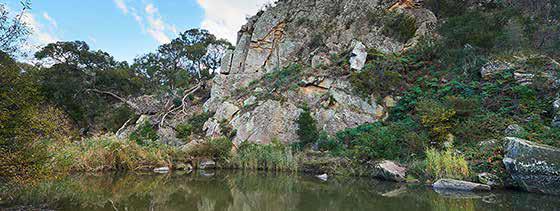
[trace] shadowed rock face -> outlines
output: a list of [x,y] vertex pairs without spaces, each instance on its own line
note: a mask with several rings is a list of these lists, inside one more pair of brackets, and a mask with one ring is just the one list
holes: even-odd
[[[392,1],[373,0],[286,0],[278,2],[275,6],[248,19],[247,24],[242,27],[238,34],[238,41],[235,49],[226,53],[221,68],[221,73],[214,78],[210,99],[205,103],[204,110],[218,114],[223,114],[222,109],[241,108],[233,116],[220,115],[210,119],[208,124],[227,121],[238,132],[233,141],[237,144],[244,141],[267,143],[273,138],[277,138],[286,143],[297,140],[295,121],[301,111],[300,107],[305,104],[309,106],[320,128],[330,133],[367,123],[374,122],[383,117],[386,110],[384,106],[377,103],[374,99],[364,99],[354,95],[347,76],[352,70],[348,67],[337,67],[331,59],[333,55],[349,54],[356,45],[363,46],[362,53],[367,49],[375,49],[382,52],[398,52],[415,44],[420,36],[431,33],[437,20],[430,11],[422,8],[396,11],[406,13],[416,18],[417,30],[415,37],[404,43],[382,34],[383,23],[382,19],[383,11],[389,7]],[[268,87],[254,87],[248,86],[255,81],[261,81],[262,77],[294,63],[302,64],[304,78],[292,83],[297,88],[291,89],[275,90]],[[275,98],[257,97],[257,93],[263,93],[263,89],[266,94],[280,96]],[[207,134],[219,136],[219,132],[212,129],[217,127],[207,127]],[[238,89],[247,89],[248,94],[240,96],[235,93]],[[350,57],[356,60],[356,56],[347,55],[346,63]],[[244,105],[250,98],[251,105]],[[364,61],[367,55],[359,55]]]
[[560,149],[554,148],[549,146],[541,145],[517,138],[506,138],[507,145],[505,157],[503,161],[507,170],[517,184],[526,191],[540,193],[560,195]]

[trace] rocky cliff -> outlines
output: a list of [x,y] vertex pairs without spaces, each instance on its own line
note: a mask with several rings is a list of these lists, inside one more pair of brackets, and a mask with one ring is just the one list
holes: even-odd
[[368,52],[373,49],[378,52],[399,52],[414,46],[422,36],[432,33],[434,26],[437,21],[433,13],[425,8],[398,8],[392,13],[403,14],[412,18],[413,36],[404,38],[385,33],[386,23],[383,19],[387,14],[387,10],[395,1],[373,0],[284,0],[250,18],[239,32],[236,48],[228,52],[222,62],[221,73],[214,78],[210,99],[204,104],[204,110],[215,114],[204,126],[208,136],[222,136],[220,125],[226,124],[238,132],[233,139],[235,144],[245,141],[266,143],[276,138],[285,143],[295,142],[298,138],[296,121],[304,105],[308,106],[320,129],[332,134],[343,129],[377,121],[384,118],[388,107],[392,106],[394,102],[391,96],[372,96],[368,98],[360,97],[354,93],[348,78],[349,74],[362,69],[367,58]]

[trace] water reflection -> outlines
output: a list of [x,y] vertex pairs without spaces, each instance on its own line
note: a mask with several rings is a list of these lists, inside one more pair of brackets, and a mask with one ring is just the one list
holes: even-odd
[[0,209],[20,205],[40,205],[59,210],[230,210],[268,210],[272,211],[297,210],[503,210],[553,210],[560,208],[560,201],[558,197],[520,193],[504,192],[473,194],[446,192],[437,193],[423,186],[412,187],[401,184],[389,183],[362,178],[329,179],[325,182],[311,176],[295,174],[232,171],[204,172],[199,171],[188,174],[175,173],[162,175],[146,174],[114,174],[92,175],[74,175],[63,180],[46,182],[30,188],[3,187],[0,197],[5,200]]

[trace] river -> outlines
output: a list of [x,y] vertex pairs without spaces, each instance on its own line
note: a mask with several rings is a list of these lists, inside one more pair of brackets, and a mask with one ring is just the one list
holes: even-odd
[[293,173],[282,173],[231,171],[199,171],[194,173],[146,174],[133,173],[85,174],[75,175],[62,179],[39,183],[31,187],[15,187],[1,186],[0,210],[11,208],[21,209],[31,207],[58,210],[120,210],[226,210],[239,211],[243,210],[272,211],[300,210],[304,211],[319,210],[397,210],[401,211],[448,210],[560,210],[560,197],[509,191],[496,191],[488,193],[470,193],[436,192],[423,185],[410,185],[385,182],[367,178],[329,178],[326,182],[309,175]]

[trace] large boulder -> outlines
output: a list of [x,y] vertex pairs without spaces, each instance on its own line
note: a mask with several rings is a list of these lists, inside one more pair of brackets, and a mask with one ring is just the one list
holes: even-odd
[[406,168],[399,165],[392,161],[384,160],[374,163],[373,167],[372,176],[379,179],[390,181],[400,182],[404,182],[405,180],[406,173],[407,169]]
[[362,43],[358,41],[354,41],[352,45],[354,46],[350,60],[350,64],[351,68],[359,71],[363,69],[366,62],[367,56],[367,51],[366,46]]
[[458,180],[450,179],[440,179],[435,183],[433,184],[433,188],[437,190],[444,190],[463,191],[488,191],[492,188],[488,185]]
[[505,151],[506,153],[503,162],[508,172],[519,187],[529,192],[535,192],[540,193],[560,195],[560,149],[527,141],[522,139],[510,137],[506,138],[507,145]]

